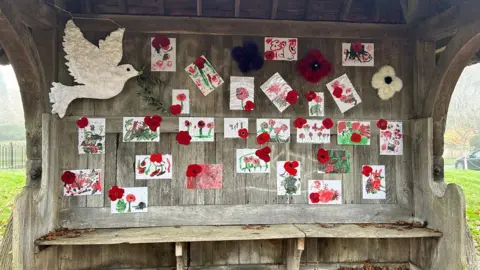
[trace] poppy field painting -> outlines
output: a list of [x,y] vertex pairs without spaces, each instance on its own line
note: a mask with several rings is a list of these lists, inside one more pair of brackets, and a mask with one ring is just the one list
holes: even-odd
[[308,198],[309,204],[342,204],[342,187],[341,180],[329,180],[325,181],[321,180],[308,180]]
[[105,154],[105,131],[106,129],[105,118],[85,118],[86,120],[85,126],[81,125],[78,129],[78,148],[79,154]]
[[362,189],[363,199],[386,199],[386,195],[385,172],[385,165],[363,165],[362,168]]
[[94,195],[98,195],[102,194],[101,175],[101,169],[85,169],[83,170],[73,170],[63,171],[61,177],[63,184],[64,196],[73,196]]
[[370,129],[370,122],[348,121],[338,121],[337,126],[337,145],[370,145],[370,140],[371,136]]
[[301,128],[297,128],[297,143],[323,144],[326,144],[330,143],[330,129],[328,129],[323,126],[322,120],[318,120],[306,119],[307,123]]
[[172,156],[169,154],[162,155],[161,153],[157,153],[150,155],[137,155],[135,165],[135,179],[172,179],[172,173],[173,163]]
[[159,137],[160,130],[159,126],[154,132],[145,122],[145,118],[141,117],[123,117],[123,142],[160,142],[160,135]]
[[215,127],[214,118],[202,117],[179,117],[179,131],[186,131],[190,134],[192,142],[213,142],[215,135]]
[[223,177],[222,179],[223,164],[190,164],[187,168],[186,175],[187,179],[186,189],[222,189]]
[[213,91],[218,87],[224,83],[223,79],[220,76],[210,62],[203,56],[196,58],[194,62],[186,67],[185,70],[195,84],[200,90],[203,95],[206,96]]
[[123,195],[119,198],[113,198],[116,200],[111,200],[111,213],[131,213],[144,212],[148,212],[148,187],[129,187],[120,189],[123,190]]
[[337,173],[341,174],[350,172],[351,163],[350,162],[350,152],[343,150],[335,149],[333,150],[327,150],[327,154],[322,161],[326,163],[319,163],[318,168],[318,173]]
[[258,157],[256,154],[257,149],[236,149],[236,173],[270,173],[270,162],[266,162]]
[[269,142],[280,143],[289,143],[291,134],[290,125],[290,119],[257,119],[256,123],[257,129],[257,136],[264,133],[268,133],[270,137]]

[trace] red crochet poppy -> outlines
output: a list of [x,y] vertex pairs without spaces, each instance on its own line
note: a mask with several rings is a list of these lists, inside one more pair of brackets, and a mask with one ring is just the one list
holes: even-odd
[[238,132],[238,136],[243,139],[246,139],[248,136],[248,130],[245,128],[241,128],[243,129],[239,129]]
[[84,117],[83,117],[77,120],[77,126],[80,128],[86,128],[84,127],[88,126],[88,118]]
[[322,121],[322,125],[327,129],[329,129],[333,127],[333,125],[334,125],[332,120],[330,119],[332,118],[327,118]]
[[149,127],[151,131],[156,132],[157,128],[161,125],[162,119],[160,116],[156,115],[155,115],[151,117],[150,116],[146,116],[144,119],[144,123]]
[[342,97],[343,89],[340,87],[335,87],[332,93],[332,95],[336,97],[336,98],[340,98]]
[[384,119],[380,119],[379,121],[378,119],[377,126],[378,128],[382,130],[386,130],[388,126],[388,122]]
[[329,163],[327,162],[331,159],[330,158],[328,151],[322,148],[320,148],[317,153],[317,161],[318,159],[319,163],[324,164]]
[[371,176],[370,175],[373,171],[372,167],[370,166],[363,166],[362,169],[362,174],[367,177]]
[[323,78],[329,75],[332,70],[332,66],[330,62],[326,60],[319,50],[311,50],[306,57],[299,61],[297,67],[297,71],[308,81],[313,83],[317,83]]
[[305,98],[306,96],[307,101],[309,101],[309,102],[313,100],[317,97],[317,94],[313,91],[308,91],[310,92],[306,93]]
[[170,44],[170,40],[166,37],[162,35],[159,34],[155,36],[155,37],[152,41],[152,47],[154,47],[157,51],[158,52],[160,48],[167,49],[169,49],[168,48]]
[[180,131],[176,136],[176,140],[179,144],[188,145],[189,145],[190,142],[192,138],[190,136],[188,131]]
[[61,181],[65,183],[65,184],[69,184],[69,185],[74,183],[76,178],[76,174],[70,171],[64,171],[61,177]]
[[288,161],[284,163],[284,168],[287,173],[291,175],[296,175],[297,173],[297,169],[296,169],[299,165],[298,161],[294,161],[292,162]]
[[255,153],[257,157],[265,162],[269,162],[271,159],[269,153],[270,155],[271,151],[270,147],[267,146],[263,148],[255,151]]
[[199,69],[203,69],[204,67],[204,65],[206,62],[205,58],[204,58],[200,56],[199,58],[198,56],[194,62],[194,65],[198,67]]
[[160,153],[154,153],[156,154],[151,154],[150,157],[150,161],[153,162],[161,163],[163,159],[162,156],[162,154]]
[[288,92],[286,98],[285,98],[288,103],[292,105],[296,103],[298,100],[299,95],[297,91],[296,90],[292,90]]
[[268,51],[264,53],[264,56],[265,60],[273,60],[275,57],[275,53],[272,51]]
[[202,171],[202,167],[200,165],[196,164],[191,164],[187,166],[186,176],[189,177],[197,177]]
[[309,196],[311,202],[314,203],[319,203],[320,201],[320,196],[318,192],[313,192],[315,193],[311,193]]
[[115,185],[116,186],[112,186],[112,188],[108,191],[108,195],[111,201],[116,201],[118,199],[122,199],[123,196],[125,191],[123,188],[119,188],[119,187]]
[[294,121],[294,125],[295,127],[301,129],[299,128],[303,128],[303,127],[307,122],[307,120],[303,118],[299,117]]
[[245,104],[244,106],[244,110],[248,112],[252,111],[254,109],[255,105],[252,101],[248,100]]
[[359,143],[361,141],[362,137],[361,135],[357,133],[353,133],[351,136],[351,141],[355,143]]
[[179,104],[175,104],[177,105],[171,105],[170,108],[170,113],[173,115],[177,115],[181,113],[181,105]]
[[257,136],[257,143],[261,145],[262,145],[266,143],[269,141],[271,137],[270,137],[269,133],[265,132],[262,133]]

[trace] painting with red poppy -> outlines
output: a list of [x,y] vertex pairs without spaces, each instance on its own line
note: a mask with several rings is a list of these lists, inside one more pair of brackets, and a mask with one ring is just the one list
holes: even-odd
[[370,145],[371,135],[370,126],[370,122],[348,121],[338,121],[337,126],[337,145]]
[[319,180],[308,180],[308,198],[309,204],[342,204],[342,185],[341,180],[325,180],[327,181]]
[[176,89],[172,90],[172,105],[180,105],[181,109],[180,115],[181,114],[189,114],[190,112],[190,105],[189,90],[187,89]]
[[325,115],[324,102],[324,93],[322,92],[317,92],[316,91],[315,96],[311,101],[308,101],[309,116],[316,117],[320,117]]
[[270,119],[264,118],[266,119],[257,119],[256,124],[257,136],[263,133],[267,133],[271,136],[269,142],[280,143],[286,143],[290,142],[291,133],[290,124],[290,119]]
[[350,158],[350,152],[345,150],[335,149],[331,150],[327,150],[328,154],[328,161],[324,164],[318,162],[318,173],[336,173],[340,174],[349,173],[351,165]]
[[259,158],[256,154],[257,149],[236,149],[236,173],[270,173],[270,162],[266,162]]
[[106,129],[105,118],[88,118],[88,125],[83,128],[78,127],[78,148],[79,154],[105,154],[105,131]]
[[224,118],[224,138],[241,138],[239,132],[240,129],[246,129],[248,133],[248,118]]
[[403,155],[403,136],[404,138],[403,131],[402,122],[388,121],[387,129],[383,130],[380,130],[380,155]]
[[273,103],[277,108],[281,112],[282,112],[291,105],[286,100],[287,95],[292,89],[287,83],[280,75],[278,72],[271,77],[262,85],[260,87],[262,90]]
[[230,110],[245,110],[245,106],[248,101],[254,102],[254,77],[231,76],[230,79]]
[[365,66],[374,67],[374,43],[364,43],[356,41],[358,42],[346,43],[342,43],[342,66]]
[[156,131],[152,131],[149,126],[145,122],[144,117],[123,117],[123,142],[160,142],[160,127],[157,128]]
[[188,131],[191,137],[192,137],[191,142],[214,142],[215,132],[215,127],[214,118],[206,117],[179,117],[179,131]]
[[151,40],[151,71],[157,71],[176,72],[176,38],[168,38],[170,44],[161,44],[155,48],[154,37]]
[[285,166],[286,162],[293,163],[293,161],[277,161],[277,195],[281,196],[286,195],[301,195],[301,166],[300,162],[296,161],[294,168],[294,172],[286,170]]
[[194,177],[187,177],[187,182],[186,189],[222,189],[222,184],[223,180],[222,176],[223,166],[222,164],[198,164],[201,168],[200,172]]
[[[85,169],[83,170],[71,170],[62,172],[62,177],[63,184],[64,196],[71,196],[94,195],[98,195],[102,194],[101,175],[101,169]],[[68,174],[70,177],[65,178]]]
[[122,198],[111,202],[111,213],[129,213],[148,212],[148,187],[124,187],[124,193]]
[[173,162],[171,154],[153,154],[151,155],[137,155],[135,165],[135,179],[172,179],[172,174]]
[[275,60],[292,61],[296,61],[298,56],[298,42],[297,38],[289,38],[269,37],[265,37],[264,48],[265,48],[264,57],[265,60]]
[[223,79],[220,76],[210,62],[203,56],[198,57],[194,62],[186,67],[185,70],[204,96],[206,96],[213,91],[222,84],[224,83]]
[[364,171],[363,168],[367,166],[373,170],[367,170],[368,173],[362,174],[362,189],[363,199],[386,199],[386,192],[385,165],[366,165],[362,166],[362,171]]
[[297,143],[323,144],[327,144],[330,143],[330,129],[325,128],[322,123],[322,120],[306,119],[307,123],[301,128],[297,128]]
[[326,85],[334,100],[338,107],[342,113],[346,112],[360,103],[361,103],[361,99],[351,82],[346,74],[345,74],[333,80]]

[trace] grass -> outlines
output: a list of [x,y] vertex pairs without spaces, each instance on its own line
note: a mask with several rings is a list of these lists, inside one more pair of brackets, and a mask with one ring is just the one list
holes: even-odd
[[480,253],[480,185],[480,171],[448,169],[447,169],[445,171],[445,179],[447,183],[453,183],[457,184],[461,186],[465,195],[466,205],[466,214],[468,225],[476,243],[477,253]]
[[21,169],[22,170],[0,170],[0,232],[0,236],[3,236],[5,228],[12,210],[13,205],[15,197],[20,191],[25,184],[25,170]]

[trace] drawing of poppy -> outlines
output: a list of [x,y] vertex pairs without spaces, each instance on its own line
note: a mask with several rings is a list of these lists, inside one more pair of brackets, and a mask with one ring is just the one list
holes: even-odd
[[187,166],[186,176],[189,177],[197,177],[202,171],[202,167],[200,165],[196,164],[191,164]]
[[150,157],[150,161],[153,162],[161,163],[163,159],[162,154],[160,153],[154,153],[156,154],[151,154]]
[[248,130],[245,128],[241,128],[243,129],[239,129],[238,132],[238,136],[243,139],[246,139],[248,136]]
[[361,135],[357,133],[353,133],[351,136],[351,141],[355,143],[359,143],[361,141],[362,137]]
[[157,128],[161,125],[162,119],[160,116],[156,115],[155,115],[151,117],[150,116],[146,116],[144,119],[144,123],[149,127],[151,131],[156,132]]
[[249,112],[253,110],[255,106],[255,104],[251,101],[250,100],[246,102],[244,108],[245,111]]
[[170,108],[170,112],[172,115],[176,115],[180,114],[182,109],[181,110],[181,105],[179,104],[175,104],[177,105],[171,105]]
[[337,86],[338,87],[334,87],[334,89],[332,93],[333,96],[337,98],[341,98],[342,96],[343,90],[342,88]]
[[288,126],[286,124],[282,124],[281,126],[281,130],[283,131],[287,131],[288,130]]
[[328,151],[322,148],[320,148],[317,153],[317,161],[318,159],[319,163],[324,164],[329,163],[327,162],[331,159],[330,158]]
[[260,134],[257,137],[257,143],[261,145],[262,145],[268,142],[271,138],[269,134],[270,133],[264,132]]
[[388,125],[388,122],[384,119],[379,119],[377,123],[377,127],[382,130],[386,130]]
[[214,127],[214,122],[211,122],[207,124],[207,128],[209,129],[213,129]]
[[297,71],[308,81],[313,83],[317,83],[323,78],[329,75],[332,70],[332,66],[330,62],[323,57],[322,53],[318,50],[311,50],[303,59],[298,62],[297,67]]
[[205,65],[206,61],[203,57],[199,56],[201,57],[197,57],[194,62],[194,65],[198,67],[199,69],[203,69],[204,67],[204,63]]
[[363,50],[363,46],[361,42],[355,42],[351,44],[351,47],[353,51],[357,53]]
[[369,177],[373,170],[371,166],[363,166],[362,169],[362,174],[367,177]]
[[236,89],[236,98],[240,100],[244,100],[244,99],[248,98],[249,95],[247,89],[243,87],[241,87]]
[[317,95],[314,99],[315,102],[318,103],[322,102],[323,99],[322,98],[320,95]]
[[327,129],[329,129],[333,127],[333,122],[331,118],[327,118],[323,120],[322,121],[323,128],[324,127]]
[[76,174],[70,171],[64,171],[61,177],[61,181],[68,185],[70,185],[74,183],[76,179]]
[[180,131],[176,136],[176,140],[179,144],[188,145],[189,145],[192,138],[189,133],[188,131]]
[[313,194],[312,192],[309,196],[310,201],[313,203],[319,203],[320,201],[320,197],[319,193],[315,192]]
[[185,127],[190,127],[191,126],[191,122],[187,120],[186,119],[184,123]]
[[81,118],[77,120],[77,125],[79,128],[83,128],[87,127],[89,122],[88,123],[88,118],[84,117]]
[[197,124],[199,128],[204,128],[205,126],[205,122],[202,120],[200,120],[200,122],[199,120]]
[[183,93],[179,93],[178,95],[177,93],[176,99],[181,102],[185,101],[186,99],[186,95]]
[[304,126],[307,122],[307,120],[303,118],[299,117],[294,121],[294,125],[296,128],[300,128],[299,129],[304,127]]
[[126,197],[126,201],[130,203],[133,202],[135,202],[136,198],[134,194],[128,194]]
[[112,186],[112,188],[108,191],[109,195],[108,195],[111,201],[116,201],[117,199],[121,199],[123,197],[125,190],[123,188],[119,188],[119,187],[115,185],[116,186]]
[[309,102],[313,100],[317,97],[317,95],[314,91],[310,91],[305,95],[307,100],[308,102],[309,100]]
[[299,95],[297,91],[296,90],[292,90],[288,92],[286,97],[285,98],[285,99],[288,103],[292,105],[296,103],[298,100]]
[[265,60],[273,60],[275,57],[275,53],[272,51],[268,51],[264,53],[264,56]]

